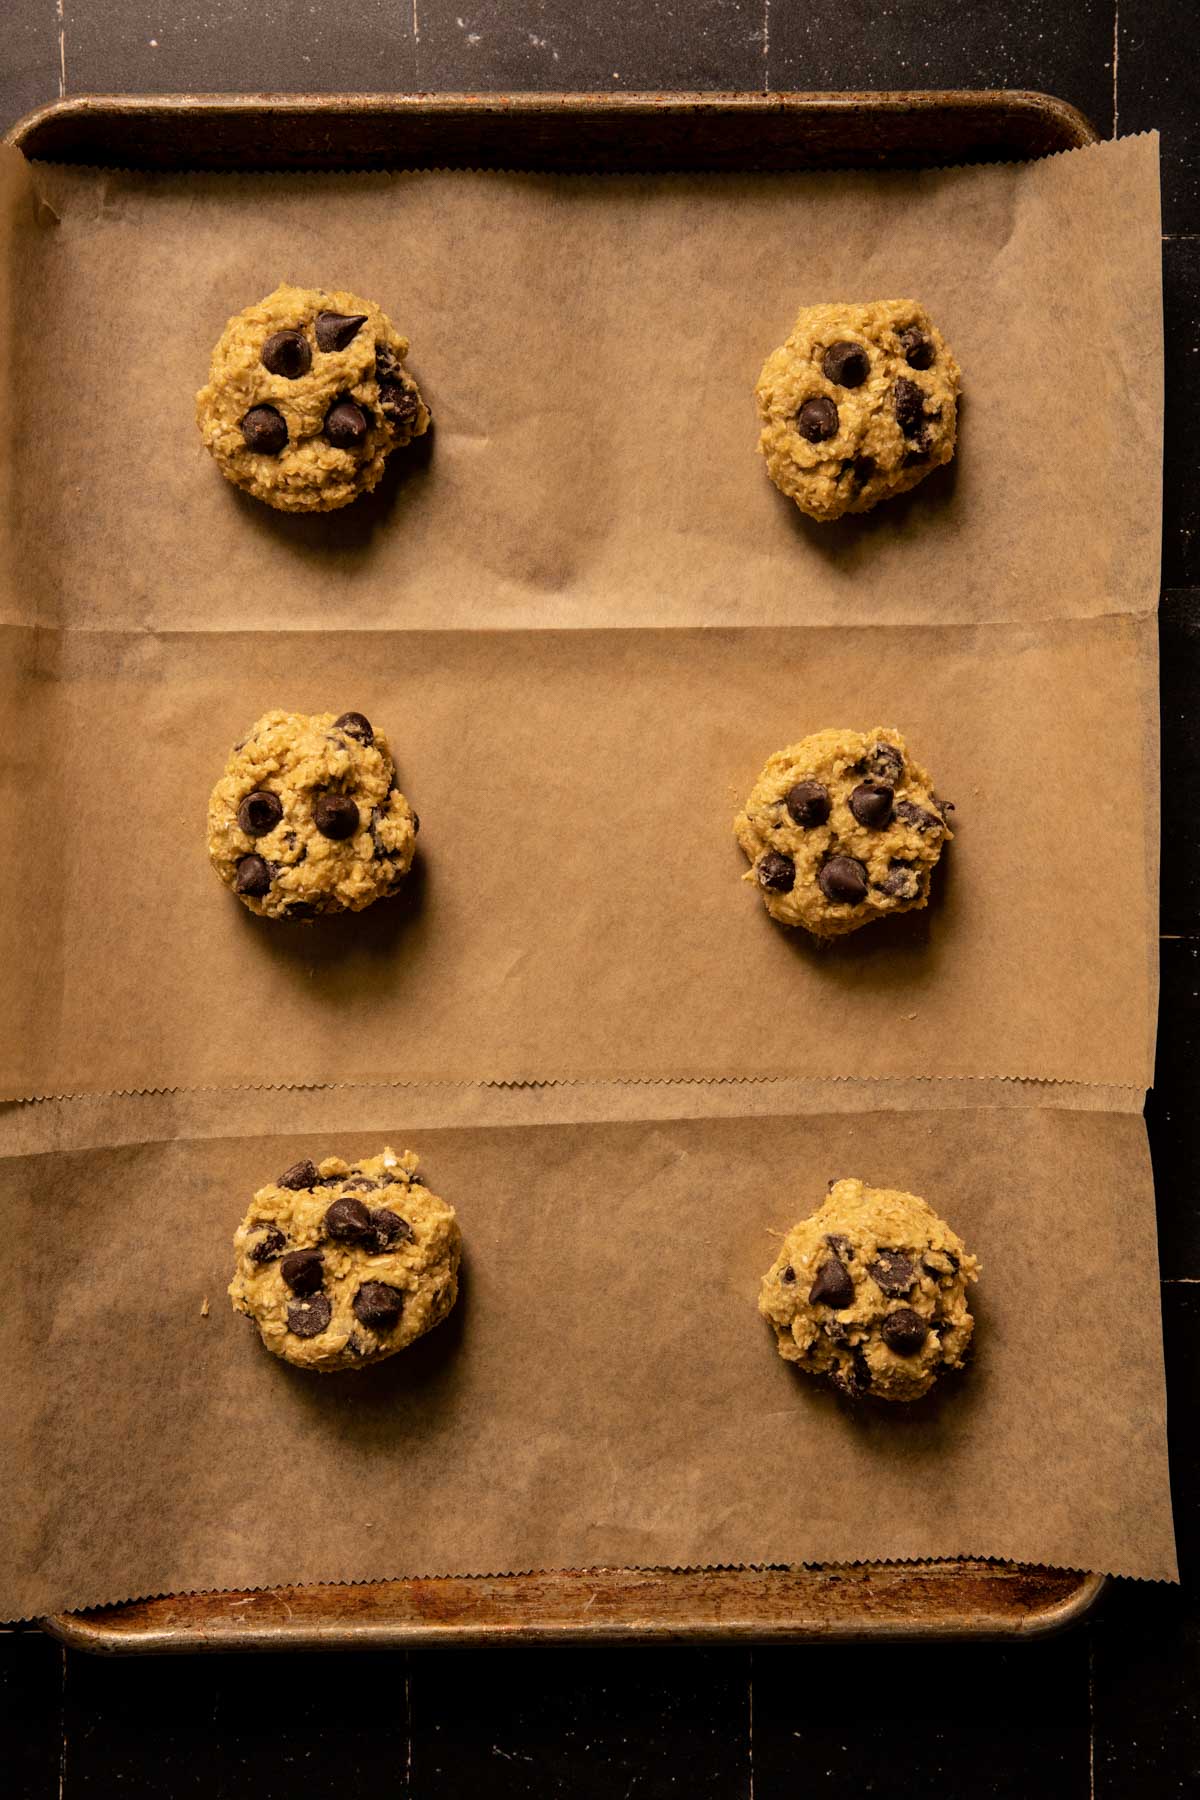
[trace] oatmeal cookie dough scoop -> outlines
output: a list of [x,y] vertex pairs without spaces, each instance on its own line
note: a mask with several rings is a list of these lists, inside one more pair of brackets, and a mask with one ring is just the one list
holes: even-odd
[[955,450],[960,369],[952,352],[923,307],[913,300],[887,300],[864,304],[834,303],[803,308],[786,342],[766,359],[755,390],[762,425],[758,444],[772,481],[810,517],[823,521],[869,510],[880,502],[915,487],[935,468],[951,460]]
[[419,819],[398,786],[387,739],[361,712],[310,715],[275,709],[263,715],[233,752],[209,800],[207,840],[209,857],[219,877],[251,911],[267,918],[309,920],[321,914],[360,910],[394,891],[411,868]]
[[410,345],[376,304],[344,290],[307,289],[286,285],[230,319],[213,352],[208,383],[196,394],[197,420],[205,443],[226,478],[264,503],[283,511],[326,511],[343,507],[378,485],[389,452],[426,432],[431,418],[415,382],[403,364]]
[[417,1170],[417,1155],[385,1147],[379,1155],[350,1164],[337,1157],[297,1162],[257,1192],[235,1236],[236,1271],[228,1291],[234,1307],[254,1320],[267,1349],[297,1367],[319,1372],[358,1368],[394,1355],[442,1321],[456,1302],[461,1239],[454,1208],[430,1192]]
[[931,879],[945,843],[953,836],[945,815],[952,808],[934,795],[929,775],[910,754],[902,734],[891,728],[877,727],[863,734],[847,729],[820,731],[771,756],[734,824],[736,837],[751,865],[744,878],[758,886],[768,913],[782,924],[802,927],[821,939],[845,935],[877,919],[927,905]]
[[763,1280],[758,1310],[774,1329],[780,1355],[811,1374],[825,1377],[850,1398],[868,1395],[893,1403],[915,1400],[927,1393],[944,1370],[962,1367],[974,1331],[966,1290],[979,1274],[979,1262],[923,1199],[903,1191],[872,1188],[855,1178],[834,1182],[821,1208],[788,1232],[776,1261]]

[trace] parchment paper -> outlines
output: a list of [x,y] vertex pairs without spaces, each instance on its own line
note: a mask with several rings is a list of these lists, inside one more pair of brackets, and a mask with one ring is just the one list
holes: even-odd
[[[7,1448],[0,1611],[17,1615],[162,1591],[598,1564],[711,1565],[968,1554],[1018,1558],[1169,1580],[1175,1573],[1168,1495],[1153,1206],[1142,1122],[1136,1116],[947,1106],[952,1087],[925,1085],[938,1104],[913,1112],[529,1125],[516,1123],[536,1097],[474,1090],[491,1123],[409,1134],[392,1102],[378,1100],[375,1131],[294,1133],[291,1094],[257,1096],[262,1137],[205,1137],[6,1159],[1,1166],[10,1302],[0,1319],[0,1347],[12,1417]],[[463,1297],[450,1322],[394,1362],[351,1378],[306,1378],[269,1357],[226,1300],[230,1234],[254,1185],[294,1155],[376,1149],[383,1138],[417,1148],[434,1185],[458,1206],[468,1247]],[[780,1232],[819,1201],[828,1178],[849,1172],[915,1189],[942,1207],[983,1260],[975,1366],[916,1410],[854,1412],[782,1363],[754,1306]],[[346,1097],[316,1095],[330,1124]]]
[[[195,1587],[611,1562],[674,1564],[984,1553],[1161,1578],[1173,1576],[1150,1183],[1137,1099],[1150,1074],[1158,788],[1154,677],[1161,366],[1155,140],[1142,138],[1022,168],[811,178],[589,180],[446,174],[243,181],[37,170],[0,158],[7,316],[0,576],[6,876],[0,903],[9,1010],[0,1095],[214,1084],[214,1092],[71,1101],[0,1114],[0,1171],[16,1301],[0,1317],[12,1430],[2,1611],[19,1613]],[[470,1255],[463,1306],[439,1335],[354,1385],[306,1382],[265,1356],[224,1300],[231,1230],[255,1184],[300,1153],[373,1148],[412,1140],[463,1217]],[[284,521],[228,489],[199,448],[191,402],[224,317],[283,278],[360,285],[408,330],[438,429],[370,501],[335,519]],[[777,1359],[753,1303],[775,1239],[840,1171],[925,1191],[984,1256],[977,1368],[916,1418],[854,1421]],[[769,485],[753,452],[752,380],[803,300],[915,292],[939,318],[966,369],[962,448],[954,467],[871,520],[810,528]],[[203,803],[233,739],[272,704],[362,708],[388,729],[423,825],[419,868],[401,902],[310,931],[269,931],[226,896],[203,863]],[[931,912],[824,955],[771,927],[741,873],[729,819],[771,748],[834,721],[898,724],[959,808]],[[230,1092],[230,1084],[367,1081],[382,1091]],[[513,1092],[477,1082],[565,1082]]]
[[[1113,617],[1035,627],[373,634],[20,633],[35,657],[4,711],[20,791],[34,794],[43,824],[13,836],[1,923],[13,1022],[3,1061],[7,1094],[298,1081],[787,1075],[1031,1076],[1145,1086],[1152,1070],[1155,904],[1148,822],[1153,819],[1157,764],[1142,737],[1155,705],[1153,621]],[[204,802],[228,750],[267,700],[303,709],[356,707],[395,735],[402,785],[422,817],[419,860],[401,898],[360,916],[295,927],[254,919],[216,882],[203,851]],[[731,833],[732,817],[771,749],[835,719],[902,726],[958,810],[931,909],[824,949],[768,920]]]

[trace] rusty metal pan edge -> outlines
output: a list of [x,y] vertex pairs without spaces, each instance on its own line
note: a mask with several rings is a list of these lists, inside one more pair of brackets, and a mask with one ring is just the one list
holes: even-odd
[[907,167],[1036,156],[1096,142],[1096,130],[1078,110],[1056,97],[1025,90],[916,90],[864,92],[553,93],[92,95],[54,101],[19,120],[3,139],[33,158],[157,168],[290,168],[494,165],[535,169],[800,168],[897,164]]
[[[465,1647],[635,1643],[847,1643],[895,1641],[1007,1641],[1046,1637],[1075,1626],[1096,1609],[1110,1585],[1109,1576],[1002,1565],[938,1565],[882,1564],[800,1570],[808,1591],[801,1605],[788,1593],[789,1572],[710,1571],[697,1573],[688,1592],[676,1591],[685,1576],[662,1571],[630,1605],[619,1597],[626,1581],[650,1572],[601,1571],[588,1575],[515,1578],[504,1606],[495,1607],[498,1583],[473,1579],[375,1584],[372,1592],[395,1590],[394,1605],[347,1620],[342,1609],[359,1590],[341,1588],[284,1590],[251,1595],[209,1595],[48,1616],[39,1623],[67,1647],[107,1656],[448,1646]],[[539,1605],[538,1585],[547,1580],[560,1586],[559,1607],[550,1615]],[[463,1592],[478,1585],[489,1595],[480,1608],[460,1605]],[[261,1619],[235,1609],[266,1602],[273,1616]],[[869,1589],[883,1577],[890,1589],[880,1606]],[[971,1598],[955,1595],[968,1569],[974,1577]],[[980,1576],[996,1592],[992,1604],[979,1598]],[[827,1604],[834,1583],[843,1589],[839,1608]],[[596,1597],[609,1600],[609,1611],[590,1611]],[[931,1573],[941,1593],[932,1598],[927,1585]],[[696,1603],[697,1582],[707,1595],[703,1607]],[[904,1587],[910,1576],[914,1590],[905,1605]],[[1022,1582],[1018,1599],[1005,1591]]]
[[[108,1655],[377,1647],[428,1644],[772,1641],[791,1642],[1040,1637],[1074,1625],[1096,1607],[1109,1583],[1108,1576],[952,1561],[776,1571],[558,1573],[545,1578],[379,1583],[369,1590],[328,1587],[246,1595],[192,1596],[48,1616],[42,1627],[68,1646]],[[196,167],[222,129],[237,153],[246,123],[272,128],[274,156],[243,155],[240,167],[302,167],[310,146],[299,130],[320,121],[332,132],[366,129],[370,164],[376,167],[413,124],[425,125],[429,161],[444,142],[478,148],[478,127],[551,133],[551,160],[544,161],[545,138],[525,137],[526,167],[552,167],[572,133],[640,122],[663,133],[661,142],[639,141],[638,156],[654,148],[661,166],[708,166],[690,132],[725,132],[728,166],[754,166],[753,135],[773,128],[780,166],[836,166],[840,143],[876,165],[889,162],[888,131],[908,130],[907,154],[931,162],[968,160],[984,141],[984,154],[1020,157],[1093,144],[1099,135],[1079,110],[1051,95],[1002,89],[905,92],[98,95],[60,100],[29,113],[2,140],[35,157],[119,163],[136,134],[155,151],[154,167]],[[978,141],[962,124],[984,119],[995,138]],[[604,166],[606,144],[591,141],[588,166]],[[466,139],[438,139],[455,122],[468,125]],[[370,1594],[381,1595],[373,1617],[362,1614]],[[831,131],[818,145],[814,164],[809,134]],[[547,1583],[556,1590],[554,1606],[544,1605]],[[1014,1581],[1025,1584],[1015,1605],[1010,1590]],[[603,1594],[608,1602],[600,1617],[593,1603]],[[885,1605],[871,1588],[887,1585]],[[446,1608],[450,1594],[468,1599]]]

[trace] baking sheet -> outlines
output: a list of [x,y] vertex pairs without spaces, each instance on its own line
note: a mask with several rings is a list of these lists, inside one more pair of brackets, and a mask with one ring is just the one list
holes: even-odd
[[[593,1565],[708,1565],[983,1555],[1165,1579],[1173,1577],[1152,1193],[1143,1126],[1137,1115],[955,1105],[951,1084],[925,1084],[928,1106],[910,1111],[536,1123],[537,1095],[474,1089],[475,1124],[408,1132],[395,1096],[377,1096],[374,1129],[337,1130],[344,1094],[256,1096],[259,1136],[197,1136],[6,1158],[0,1165],[13,1297],[0,1322],[9,1411],[0,1611],[20,1615],[165,1591]],[[384,1140],[418,1149],[434,1187],[458,1206],[467,1244],[463,1297],[451,1321],[396,1361],[349,1378],[307,1378],[268,1357],[225,1298],[231,1232],[253,1187],[297,1154],[364,1153]],[[820,1200],[829,1177],[850,1173],[920,1191],[943,1210],[983,1260],[975,1366],[918,1409],[854,1411],[781,1362],[755,1304],[780,1233]],[[321,1109],[306,1132],[291,1129],[296,1098]]]

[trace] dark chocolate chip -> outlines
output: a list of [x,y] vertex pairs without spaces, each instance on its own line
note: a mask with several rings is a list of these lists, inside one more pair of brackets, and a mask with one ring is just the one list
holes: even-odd
[[891,786],[864,781],[853,789],[848,800],[849,809],[858,823],[870,829],[884,829],[892,817],[894,796]]
[[922,370],[928,369],[934,361],[934,347],[931,339],[918,327],[914,325],[902,329],[897,332],[898,342],[909,366]]
[[881,1331],[884,1342],[896,1353],[903,1356],[913,1355],[922,1347],[928,1335],[928,1328],[925,1321],[911,1308],[900,1308],[888,1313],[883,1320]]
[[826,1235],[825,1241],[843,1261],[849,1261],[854,1259],[853,1247],[849,1239],[841,1234],[834,1233]]
[[877,885],[885,893],[892,897],[905,900],[915,898],[919,891],[920,884],[916,871],[908,865],[894,861]]
[[813,397],[805,401],[799,409],[796,421],[798,431],[808,442],[817,443],[833,437],[838,429],[838,411],[833,402],[825,395]]
[[275,1226],[266,1222],[251,1229],[263,1231],[263,1235],[248,1248],[249,1259],[256,1264],[261,1264],[274,1259],[284,1249],[286,1241],[284,1234]]
[[294,1252],[284,1257],[280,1264],[280,1273],[285,1284],[294,1294],[302,1296],[313,1294],[321,1289],[323,1281],[323,1259],[319,1250],[307,1249]]
[[918,385],[903,377],[897,377],[894,391],[895,412],[898,425],[905,437],[915,440],[923,439],[926,428],[925,397],[924,390]]
[[377,1331],[387,1330],[395,1324],[401,1315],[404,1303],[404,1291],[379,1281],[369,1281],[360,1286],[355,1295],[352,1304],[354,1314],[362,1324]]
[[760,886],[767,890],[775,892],[791,892],[795,881],[795,866],[792,858],[772,851],[760,858],[756,866],[756,875]]
[[349,796],[330,792],[321,792],[313,800],[313,820],[319,833],[332,840],[339,841],[353,836],[359,829],[359,807]]
[[330,1323],[332,1312],[331,1301],[321,1292],[309,1299],[295,1300],[289,1303],[287,1311],[287,1327],[294,1335],[305,1339],[315,1337],[325,1330]]
[[290,1190],[310,1190],[322,1181],[316,1166],[311,1160],[306,1159],[291,1166],[278,1178],[277,1185]]
[[415,391],[402,382],[381,380],[379,384],[379,402],[381,410],[390,424],[397,429],[402,429],[412,424],[418,415],[419,401]]
[[865,382],[870,372],[870,362],[865,348],[859,344],[846,341],[839,341],[830,346],[825,352],[822,361],[822,369],[825,376],[832,383],[848,388],[857,388]]
[[368,420],[361,407],[351,400],[343,398],[334,403],[326,415],[324,426],[325,434],[330,444],[339,449],[350,450],[357,448],[365,439],[368,429]]
[[369,720],[362,713],[350,711],[342,714],[334,722],[336,728],[342,730],[365,745],[371,745],[374,740],[374,732]]
[[949,1250],[932,1250],[923,1257],[922,1266],[925,1272],[939,1279],[945,1279],[958,1271],[959,1265],[957,1257]]
[[324,1227],[328,1236],[336,1240],[348,1242],[371,1242],[374,1238],[374,1229],[369,1208],[360,1200],[347,1196],[338,1199],[329,1207],[324,1216]]
[[831,805],[828,791],[824,784],[813,780],[804,780],[792,786],[785,797],[785,806],[792,820],[798,825],[806,829],[821,825],[828,819]]
[[856,859],[840,855],[830,858],[823,866],[818,875],[818,884],[823,894],[831,903],[853,905],[863,901],[867,892],[867,880],[864,865]]
[[326,353],[340,351],[348,346],[366,321],[367,315],[345,315],[330,311],[323,311],[317,314],[314,327],[318,349]]
[[943,831],[945,821],[938,815],[906,800],[897,803],[895,810],[898,819],[922,835],[931,830]]
[[897,747],[885,741],[877,741],[863,758],[863,768],[876,779],[894,788],[902,779],[904,772],[904,757]]
[[266,340],[261,353],[261,363],[272,373],[290,380],[297,380],[309,371],[312,359],[310,346],[302,331],[296,329],[284,329],[273,334]]
[[871,1384],[871,1371],[861,1347],[856,1346],[852,1349],[850,1363],[831,1372],[830,1378],[834,1386],[850,1398],[854,1399],[869,1391]]
[[866,455],[855,459],[852,468],[853,477],[859,486],[865,486],[875,475],[877,466],[874,458]]
[[418,1171],[414,1170],[408,1177],[409,1183],[413,1185],[428,1186],[425,1177]]
[[288,443],[288,427],[283,417],[276,408],[265,404],[251,408],[241,420],[240,427],[246,447],[253,452],[268,455],[278,455]]
[[785,1284],[793,1284],[796,1280],[796,1276],[794,1268],[791,1264],[787,1264],[783,1270],[780,1277],[781,1282]]
[[283,806],[277,795],[267,790],[255,790],[245,796],[238,808],[238,824],[245,833],[253,837],[258,837],[268,834],[279,822],[283,815]]
[[345,1180],[344,1187],[346,1192],[363,1192],[376,1190],[381,1184],[372,1178],[359,1174]]
[[377,1252],[382,1252],[401,1242],[410,1241],[414,1235],[411,1224],[389,1208],[380,1207],[372,1210],[371,1218]]
[[854,1298],[854,1283],[849,1272],[837,1257],[830,1257],[820,1266],[808,1296],[810,1304],[822,1304],[838,1309],[850,1306]]
[[868,1271],[885,1294],[892,1298],[899,1298],[908,1294],[916,1278],[916,1270],[910,1258],[895,1250],[881,1249],[868,1265]]
[[271,884],[271,872],[269,864],[261,857],[255,854],[251,854],[239,859],[234,884],[235,893],[252,897],[262,897],[269,891]]

